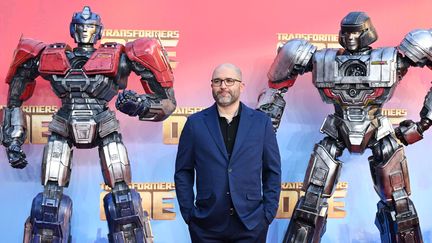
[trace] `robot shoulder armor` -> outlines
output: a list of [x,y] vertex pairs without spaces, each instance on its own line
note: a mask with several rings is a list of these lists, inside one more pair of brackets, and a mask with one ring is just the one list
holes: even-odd
[[431,30],[418,29],[410,32],[406,35],[399,46],[399,49],[402,54],[418,65],[421,66],[425,65],[427,61],[432,61],[432,35]]
[[16,72],[19,67],[30,59],[39,57],[41,53],[45,48],[47,45],[44,43],[36,40],[25,38],[21,38],[14,52],[13,60],[9,68],[8,74],[7,74],[6,78],[6,82],[9,84]]
[[174,77],[172,71],[167,55],[165,51],[161,45],[156,39],[152,38],[140,38],[130,42],[126,43],[125,50],[128,59],[141,65],[152,72],[156,79],[161,85],[163,87],[167,88],[173,86]]
[[310,61],[317,49],[314,45],[303,39],[292,39],[287,42],[278,50],[278,54],[273,63],[271,67],[268,75],[270,80],[274,81],[287,79],[296,74],[302,74],[306,70],[308,65]]

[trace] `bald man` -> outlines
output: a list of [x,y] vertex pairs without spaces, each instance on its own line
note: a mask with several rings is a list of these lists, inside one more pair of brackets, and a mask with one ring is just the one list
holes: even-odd
[[[281,182],[280,171],[280,157],[277,143],[270,119],[264,113],[251,109],[240,102],[240,96],[245,87],[240,69],[235,65],[227,63],[220,65],[214,70],[211,81],[212,94],[215,101],[214,105],[189,117],[181,134],[176,161],[175,181],[177,197],[182,215],[189,228],[192,243],[203,242],[207,243],[220,242],[265,242],[268,228],[276,214],[279,198]],[[193,189],[196,184],[196,196]]]

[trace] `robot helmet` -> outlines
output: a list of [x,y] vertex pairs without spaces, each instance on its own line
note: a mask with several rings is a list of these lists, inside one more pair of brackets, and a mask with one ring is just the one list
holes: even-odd
[[[72,17],[70,25],[70,35],[74,39],[76,43],[84,43],[93,44],[97,42],[102,37],[102,33],[103,25],[101,19],[99,15],[91,11],[90,7],[85,6],[81,12],[75,12]],[[89,26],[95,28],[94,33],[89,33],[92,35],[87,37],[83,35],[83,28]]]
[[377,40],[378,36],[376,31],[369,17],[366,13],[362,12],[351,12],[343,18],[341,22],[341,28],[339,34],[339,41],[340,45],[347,49],[347,34],[355,33],[359,33],[358,41],[358,45],[357,49],[359,50],[369,46],[371,44]]

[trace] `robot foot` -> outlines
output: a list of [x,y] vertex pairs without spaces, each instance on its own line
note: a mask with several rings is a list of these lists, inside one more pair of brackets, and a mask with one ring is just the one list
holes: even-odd
[[303,198],[301,198],[298,203],[290,221],[289,226],[284,238],[283,243],[316,243],[320,242],[321,238],[325,231],[326,226],[327,210],[327,204],[324,204],[319,212],[313,212],[307,208],[303,206]]
[[422,243],[423,241],[420,228],[419,221],[416,211],[413,204],[408,198],[406,208],[403,212],[398,213],[382,201],[377,204],[378,210],[376,217],[375,224],[379,230],[381,235],[381,242],[386,243]]
[[35,243],[66,243],[71,242],[70,228],[70,224],[72,212],[72,200],[67,196],[62,194],[61,190],[50,190],[50,189],[46,189],[43,193],[39,193],[33,200],[30,218],[26,219],[24,234],[24,238],[23,242],[28,243],[30,242]]
[[107,194],[104,198],[104,204],[106,216],[109,228],[108,238],[110,243],[153,243],[153,238],[149,218],[147,212],[143,211],[141,204],[141,196],[133,189],[127,188],[127,185],[117,188],[117,184],[113,192]]

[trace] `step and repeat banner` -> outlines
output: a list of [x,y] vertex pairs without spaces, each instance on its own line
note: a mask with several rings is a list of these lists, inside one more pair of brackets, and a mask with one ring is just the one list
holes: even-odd
[[[141,37],[158,37],[166,48],[175,76],[175,93],[178,105],[173,115],[162,123],[143,122],[118,112],[123,138],[130,157],[133,176],[132,188],[137,189],[143,199],[143,206],[150,214],[156,243],[190,242],[188,231],[179,211],[173,178],[175,159],[179,137],[188,116],[213,104],[210,83],[212,70],[220,63],[231,62],[242,68],[246,88],[241,98],[244,103],[252,107],[256,105],[258,95],[267,85],[266,74],[280,45],[293,38],[304,38],[320,48],[339,47],[337,35],[341,19],[350,11],[366,11],[370,16],[380,37],[373,47],[398,45],[406,33],[415,28],[432,28],[432,2],[424,0],[418,1],[288,1],[284,0],[266,1],[176,1],[172,0],[152,1],[133,0],[115,1],[47,1],[7,1],[0,2],[0,29],[2,50],[0,57],[0,80],[4,80],[16,45],[21,36],[37,39],[46,43],[65,42],[74,47],[73,39],[69,35],[69,24],[73,12],[80,11],[85,4],[101,16],[104,27],[102,42],[125,43]],[[269,228],[268,242],[281,242],[296,201],[303,194],[300,190],[309,157],[314,145],[324,137],[318,131],[326,115],[333,112],[333,107],[322,102],[311,81],[311,73],[300,76],[285,97],[287,105],[277,136],[282,159],[282,190],[277,218]],[[23,171],[9,167],[4,149],[0,149],[0,233],[0,242],[21,242],[24,223],[29,214],[33,197],[44,189],[39,181],[43,147],[47,140],[49,123],[52,115],[60,107],[60,102],[51,90],[48,82],[38,77],[35,93],[24,107],[28,124],[28,140],[23,147],[30,163]],[[374,191],[367,158],[372,153],[368,150],[362,155],[345,152],[341,159],[344,163],[339,183],[333,196],[329,201],[329,218],[322,242],[379,242],[379,233],[374,223],[378,197]],[[74,242],[107,242],[107,227],[101,198],[110,190],[104,185],[96,149],[84,150],[74,149],[71,182],[64,192],[73,199],[72,234]],[[425,242],[432,242],[432,211],[429,204],[432,199],[432,165],[431,157],[432,133],[427,131],[424,140],[406,148],[411,180],[412,197],[419,215]],[[412,67],[399,85],[392,99],[386,104],[384,112],[395,125],[404,119],[418,120],[424,96],[431,87],[432,70]],[[138,77],[131,75],[127,88],[143,93]],[[0,108],[6,104],[8,86],[0,81]],[[112,100],[110,107],[115,110]]]

